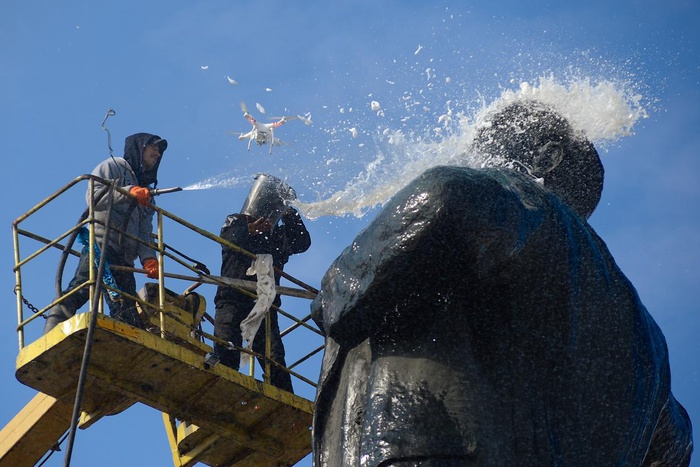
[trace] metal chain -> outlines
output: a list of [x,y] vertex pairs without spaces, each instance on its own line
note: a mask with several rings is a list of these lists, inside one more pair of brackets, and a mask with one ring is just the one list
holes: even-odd
[[[35,314],[39,312],[39,309],[32,304],[22,295],[21,298],[22,302]],[[48,318],[44,315],[41,316],[45,319]],[[17,294],[17,290],[15,290],[14,293]]]

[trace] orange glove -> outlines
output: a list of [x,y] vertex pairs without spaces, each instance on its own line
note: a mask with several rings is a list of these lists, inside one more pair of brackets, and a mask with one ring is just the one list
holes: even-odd
[[148,188],[138,186],[134,186],[130,189],[130,193],[136,198],[138,204],[142,206],[148,206],[150,199],[150,192]]
[[147,258],[143,264],[143,268],[147,271],[147,277],[153,279],[158,278],[158,270],[159,262],[154,258]]

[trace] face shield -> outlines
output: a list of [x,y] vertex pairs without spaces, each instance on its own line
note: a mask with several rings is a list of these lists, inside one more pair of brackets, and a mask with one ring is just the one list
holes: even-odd
[[264,217],[268,219],[274,228],[288,207],[296,198],[296,194],[293,188],[280,179],[268,174],[257,174],[254,179],[255,180],[244,203],[241,213],[256,218]]

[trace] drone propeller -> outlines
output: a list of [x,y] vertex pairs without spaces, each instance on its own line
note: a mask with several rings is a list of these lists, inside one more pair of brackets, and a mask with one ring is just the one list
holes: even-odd
[[249,113],[247,106],[244,101],[240,103],[241,110],[245,113]]
[[297,118],[301,120],[305,125],[309,126],[313,123],[311,119],[311,115],[309,114],[306,115],[308,116],[304,116],[298,115]]
[[292,116],[284,116],[278,117],[276,116],[270,117],[271,120],[280,121],[280,120],[289,121],[299,118],[298,116]]

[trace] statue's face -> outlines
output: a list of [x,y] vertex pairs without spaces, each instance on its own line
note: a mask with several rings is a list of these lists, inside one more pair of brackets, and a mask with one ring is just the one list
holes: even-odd
[[535,150],[532,161],[531,170],[532,174],[538,177],[543,177],[560,165],[564,157],[564,153],[565,149],[564,145],[561,141],[551,140],[538,141],[535,147]]

